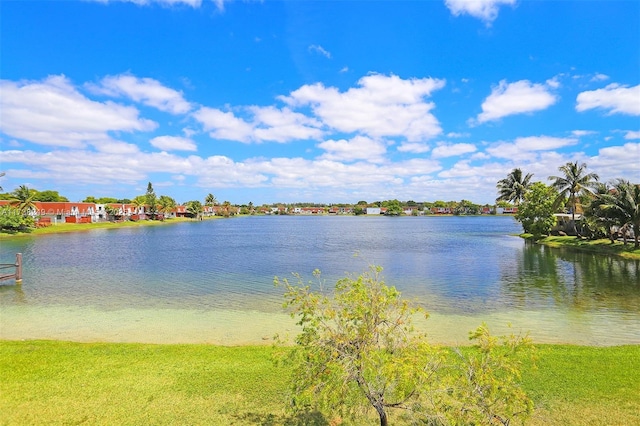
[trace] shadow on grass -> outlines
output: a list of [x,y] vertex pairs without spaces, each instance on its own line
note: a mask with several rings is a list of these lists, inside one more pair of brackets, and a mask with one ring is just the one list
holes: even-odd
[[288,416],[281,416],[272,414],[254,413],[250,413],[240,414],[235,417],[239,420],[253,424],[263,426],[273,426],[277,425],[292,426],[329,426],[330,423],[323,414],[317,411],[307,411]]

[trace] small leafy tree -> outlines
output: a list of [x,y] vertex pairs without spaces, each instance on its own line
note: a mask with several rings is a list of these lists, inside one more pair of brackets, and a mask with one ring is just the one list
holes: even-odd
[[332,292],[326,292],[317,270],[313,273],[318,279],[318,291],[312,291],[312,285],[303,285],[301,278],[296,274],[297,284],[275,278],[275,284],[285,287],[285,305],[297,319],[302,331],[296,338],[296,348],[284,352],[281,361],[291,369],[291,405],[294,410],[305,411],[316,409],[362,421],[369,409],[374,409],[382,426],[388,425],[391,410],[397,410],[413,424],[466,424],[489,425],[498,422],[506,426],[514,418],[524,419],[531,413],[532,403],[519,386],[520,370],[520,353],[528,349],[529,339],[516,337],[493,338],[484,324],[470,336],[479,343],[473,348],[452,352],[428,344],[425,335],[416,332],[412,325],[413,315],[422,312],[403,300],[396,289],[385,284],[381,276],[381,267],[372,265],[360,276],[349,275],[337,281]]
[[524,202],[520,205],[517,213],[515,217],[523,226],[524,232],[533,234],[536,237],[548,234],[556,223],[553,215],[555,211],[554,202],[557,197],[557,192],[551,187],[539,182],[532,184],[524,196]]
[[[356,277],[348,276],[338,281],[332,295],[313,292],[309,285],[303,286],[298,275],[298,285],[293,285],[286,279],[280,280],[276,278],[275,283],[285,287],[285,306],[292,308],[292,316],[298,316],[302,332],[296,338],[297,347],[289,353],[287,364],[292,366],[292,403],[295,409],[305,409],[314,405],[326,410],[335,410],[336,414],[349,416],[353,418],[364,415],[368,408],[374,407],[382,426],[388,425],[388,409],[408,407],[417,396],[420,383],[424,381],[435,367],[434,352],[419,335],[412,334],[411,315],[415,312],[395,288],[386,286],[380,277],[381,267],[371,266],[368,271]],[[319,270],[313,274],[319,277]]]
[[453,350],[454,357],[443,369],[442,382],[447,384],[448,392],[436,394],[436,405],[440,414],[438,418],[445,419],[445,424],[468,425],[489,425],[500,424],[506,426],[516,419],[524,421],[533,413],[533,402],[526,394],[520,384],[522,364],[527,357],[533,358],[534,349],[528,336],[513,335],[496,337],[491,335],[486,324],[483,324],[470,334],[470,339],[475,345],[471,348]]
[[403,210],[402,205],[399,200],[395,199],[391,200],[384,203],[387,210],[385,214],[388,216],[399,216],[403,214]]
[[34,227],[35,221],[32,216],[22,214],[16,207],[8,206],[0,206],[0,231],[15,232],[24,232]]

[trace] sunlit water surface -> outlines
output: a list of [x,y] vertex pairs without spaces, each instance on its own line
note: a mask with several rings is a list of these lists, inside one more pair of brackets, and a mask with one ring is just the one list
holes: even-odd
[[282,309],[282,289],[273,287],[273,276],[290,277],[293,271],[312,281],[312,270],[320,269],[326,285],[350,272],[359,273],[372,263],[383,266],[386,283],[397,287],[404,295],[425,307],[432,314],[428,320],[418,322],[434,342],[452,344],[466,343],[468,331],[486,321],[495,332],[529,332],[535,341],[597,345],[640,344],[640,261],[551,249],[529,244],[515,236],[521,228],[511,217],[258,217],[174,224],[169,226],[106,230],[23,238],[0,243],[0,263],[12,262],[17,252],[23,252],[24,278],[21,287],[6,282],[0,285],[0,339],[55,339],[83,341],[244,344],[269,343],[274,335],[291,336],[297,332],[294,322]]

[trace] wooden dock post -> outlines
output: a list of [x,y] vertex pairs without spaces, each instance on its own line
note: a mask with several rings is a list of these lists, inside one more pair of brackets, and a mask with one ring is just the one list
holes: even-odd
[[[15,279],[15,284],[20,285],[22,284],[22,271],[23,273],[22,264],[22,253],[16,253],[16,260],[14,264],[8,263],[4,263],[0,264],[0,281]],[[11,269],[15,270],[11,273],[5,273],[4,270],[6,269]]]
[[17,253],[16,256],[16,262],[15,281],[17,285],[22,284],[22,253]]

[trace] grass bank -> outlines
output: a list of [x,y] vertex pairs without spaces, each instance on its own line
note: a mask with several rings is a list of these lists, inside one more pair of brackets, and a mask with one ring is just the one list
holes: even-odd
[[[96,229],[113,229],[137,227],[148,226],[163,226],[185,222],[193,222],[195,219],[183,218],[173,218],[162,221],[156,220],[126,221],[114,222],[78,223],[61,223],[46,227],[36,228],[28,232],[10,233],[4,232],[0,232],[0,239],[17,238],[28,236],[36,236],[52,234],[88,231]],[[213,219],[221,217],[211,217],[206,220]]]
[[629,241],[626,245],[622,242],[616,241],[613,245],[609,239],[588,240],[574,237],[575,236],[550,236],[535,240],[534,236],[530,234],[521,234],[523,238],[551,247],[558,248],[566,248],[574,250],[598,254],[618,256],[630,259],[640,259],[640,249],[635,249],[633,241]]
[[[286,370],[271,363],[272,347],[225,347],[205,345],[108,344],[104,343],[85,344],[55,341],[0,341],[0,411],[3,425],[44,424],[110,424],[133,425],[143,424],[274,425],[329,425],[321,413],[297,418],[288,417],[284,410],[286,390]],[[524,386],[535,402],[537,407],[531,425],[559,425],[640,424],[640,346],[594,347],[539,345],[537,369],[528,366],[524,373]]]

